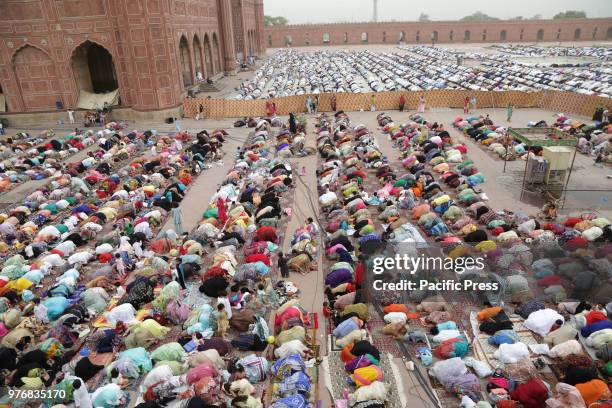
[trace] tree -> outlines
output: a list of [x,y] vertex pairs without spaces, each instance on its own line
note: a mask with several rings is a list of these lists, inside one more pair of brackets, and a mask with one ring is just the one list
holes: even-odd
[[288,19],[284,17],[280,16],[275,17],[266,15],[265,17],[264,15],[264,21],[266,26],[284,26],[288,24]]
[[562,19],[581,18],[585,18],[587,17],[585,12],[581,10],[568,10],[564,12],[561,12],[553,16],[553,19]]
[[541,14],[537,14],[529,18],[531,20],[541,20],[543,18]]
[[424,22],[431,21],[429,15],[425,14],[426,13],[421,13],[418,19],[418,21],[422,21]]
[[499,20],[499,18],[493,17],[479,11],[478,11],[474,13],[465,17],[461,18],[461,21],[486,21]]
[[514,17],[509,19],[510,20],[522,20],[525,18],[522,16],[518,16]]

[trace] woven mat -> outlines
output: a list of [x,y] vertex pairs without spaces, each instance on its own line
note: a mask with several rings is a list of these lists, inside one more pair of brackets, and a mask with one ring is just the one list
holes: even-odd
[[[331,380],[331,384],[326,385],[331,389],[334,400],[342,399],[343,389],[348,388],[350,393],[355,391],[355,387],[348,386],[347,381],[349,375],[344,368],[344,364],[340,358],[340,352],[330,352],[327,359],[329,371],[327,381]],[[390,358],[389,353],[381,353],[381,357],[380,366],[385,376],[383,382],[389,385],[388,400],[385,405],[386,408],[404,408],[400,401],[400,396],[398,393],[398,383],[401,383],[401,379],[395,377]]]

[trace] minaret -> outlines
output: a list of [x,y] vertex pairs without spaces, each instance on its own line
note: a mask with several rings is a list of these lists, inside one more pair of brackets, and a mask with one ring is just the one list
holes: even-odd
[[378,6],[378,0],[373,0],[373,22],[377,22],[378,20],[378,9],[377,4]]

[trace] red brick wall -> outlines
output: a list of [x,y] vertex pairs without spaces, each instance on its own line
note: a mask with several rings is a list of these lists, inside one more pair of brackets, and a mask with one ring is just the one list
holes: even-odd
[[[76,106],[78,95],[78,87],[70,61],[74,50],[85,41],[92,41],[104,47],[112,56],[117,77],[122,105],[141,111],[159,110],[179,106],[185,93],[181,76],[179,46],[180,37],[185,36],[189,45],[193,76],[196,71],[196,58],[205,60],[204,56],[195,56],[194,38],[199,38],[204,52],[204,38],[209,37],[212,58],[215,62],[212,72],[203,72],[208,78],[223,70],[223,48],[219,42],[216,55],[213,38],[221,39],[219,4],[227,0],[30,0],[0,0],[0,81],[10,112],[21,112],[51,110],[55,108],[55,101],[62,101],[65,107]],[[250,32],[258,27],[263,33],[263,13],[260,20],[255,21],[255,6],[260,0],[244,0],[243,26]],[[35,52],[27,47],[25,56],[18,55],[25,46],[36,47],[41,52]],[[37,59],[25,64],[26,59]]]
[[[293,25],[265,28],[265,39],[267,47],[286,47],[285,36],[292,36],[293,46],[310,46],[357,44],[362,44],[362,33],[368,33],[368,43],[380,44],[384,43],[393,44],[398,43],[401,31],[405,32],[405,43],[431,44],[432,33],[437,32],[437,43],[461,43],[502,42],[502,31],[506,32],[506,42],[537,42],[576,41],[574,37],[575,30],[579,28],[581,32],[580,41],[596,41],[611,40],[612,18],[592,19],[540,20],[475,22],[454,21],[408,22],[316,24],[310,25]],[[322,37],[327,32],[330,36],[330,42],[325,44]],[[538,40],[538,30],[543,30],[542,40]],[[469,40],[464,39],[466,30],[470,32]],[[346,33],[349,41],[344,43]]]
[[59,92],[59,84],[56,70],[52,60],[46,53],[39,49],[32,46],[25,46],[18,51],[14,57],[13,64],[15,73],[21,92],[24,104],[27,109],[36,110],[48,110],[55,109],[55,99],[52,93]]

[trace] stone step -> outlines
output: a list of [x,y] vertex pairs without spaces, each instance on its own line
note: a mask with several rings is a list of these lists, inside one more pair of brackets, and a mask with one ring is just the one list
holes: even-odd
[[215,85],[206,83],[204,83],[199,85],[198,92],[219,92],[219,90]]

